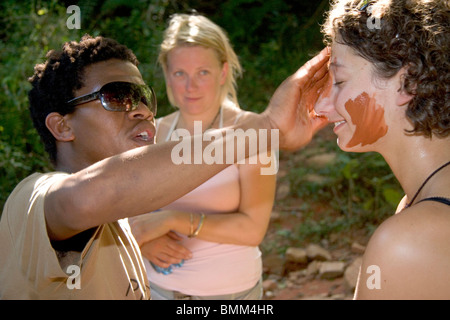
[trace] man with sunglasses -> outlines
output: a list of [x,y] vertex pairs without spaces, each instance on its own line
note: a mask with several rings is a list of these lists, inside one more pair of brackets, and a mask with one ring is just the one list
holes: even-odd
[[[145,84],[137,67],[138,62],[131,50],[111,39],[85,36],[80,41],[66,43],[60,51],[49,51],[46,62],[35,66],[35,74],[29,79],[33,87],[29,93],[30,111],[35,126],[55,167],[55,172],[33,174],[22,181],[12,192],[5,205],[0,224],[0,299],[150,299],[150,292],[139,248],[129,229],[126,218],[156,210],[182,196],[225,168],[230,164],[175,165],[171,160],[171,151],[177,142],[165,142],[154,146],[156,105],[156,98],[152,89]],[[234,128],[280,130],[280,148],[297,149],[307,144],[314,133],[326,124],[326,120],[309,115],[324,82],[328,52],[324,50],[279,87],[266,111]],[[189,235],[192,222],[188,219],[181,229]],[[161,235],[167,232],[161,223]],[[217,139],[218,144],[227,143]]]

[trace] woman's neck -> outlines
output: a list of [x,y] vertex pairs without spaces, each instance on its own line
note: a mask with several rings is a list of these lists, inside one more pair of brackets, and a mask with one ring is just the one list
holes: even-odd
[[[406,143],[395,148],[391,148],[392,152],[388,154],[382,154],[400,183],[407,196],[407,202],[410,202],[426,179],[437,169],[444,164],[450,161],[450,137],[444,138],[435,138],[429,139],[422,136],[410,136],[405,139]],[[426,197],[439,195],[444,196],[450,196],[450,194],[442,194],[446,189],[442,189],[443,185],[446,181],[450,181],[450,165],[435,174],[426,184],[417,196],[414,203]]]
[[203,113],[194,115],[189,114],[180,110],[180,114],[177,125],[176,125],[175,129],[182,129],[180,128],[187,129],[192,135],[194,131],[194,121],[200,121],[202,126],[201,125],[202,133],[208,129],[213,128],[218,128],[221,116],[221,107],[216,108],[212,108],[208,110]]

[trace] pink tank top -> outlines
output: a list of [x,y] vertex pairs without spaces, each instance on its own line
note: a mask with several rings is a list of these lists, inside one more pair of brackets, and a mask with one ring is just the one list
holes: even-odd
[[[188,238],[184,236],[181,244],[188,248],[193,254],[193,258],[185,261],[181,268],[173,268],[173,272],[168,275],[157,273],[146,258],[145,260],[149,281],[164,289],[177,291],[190,295],[203,296],[228,294],[243,291],[251,288],[260,280],[262,273],[262,264],[261,253],[258,247],[224,244],[206,241],[196,238]],[[208,215],[219,213],[234,213],[239,209],[240,197],[239,168],[234,165],[225,169],[189,193],[161,209],[174,209],[189,212],[202,212]],[[179,118],[175,117],[174,124],[165,139],[169,140]],[[219,126],[222,127],[222,114],[221,112]]]

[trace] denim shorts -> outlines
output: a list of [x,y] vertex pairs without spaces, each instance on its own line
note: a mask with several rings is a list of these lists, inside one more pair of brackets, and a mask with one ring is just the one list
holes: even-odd
[[247,290],[240,292],[230,294],[210,296],[193,296],[184,294],[180,292],[176,291],[167,290],[156,285],[150,282],[151,296],[152,300],[260,300],[262,297],[262,283],[261,278],[255,286]]

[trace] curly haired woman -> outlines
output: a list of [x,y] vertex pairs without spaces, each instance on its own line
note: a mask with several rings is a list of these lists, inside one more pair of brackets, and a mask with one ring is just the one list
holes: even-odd
[[315,108],[316,113],[327,118],[333,123],[339,146],[342,150],[350,152],[378,152],[385,158],[406,194],[399,204],[395,215],[384,221],[371,237],[364,255],[355,295],[355,299],[450,299],[450,97],[450,72],[449,68],[450,20],[449,2],[445,0],[415,0],[369,1],[342,0],[334,2],[323,28],[327,43],[331,45],[331,55],[329,69],[329,82]]

